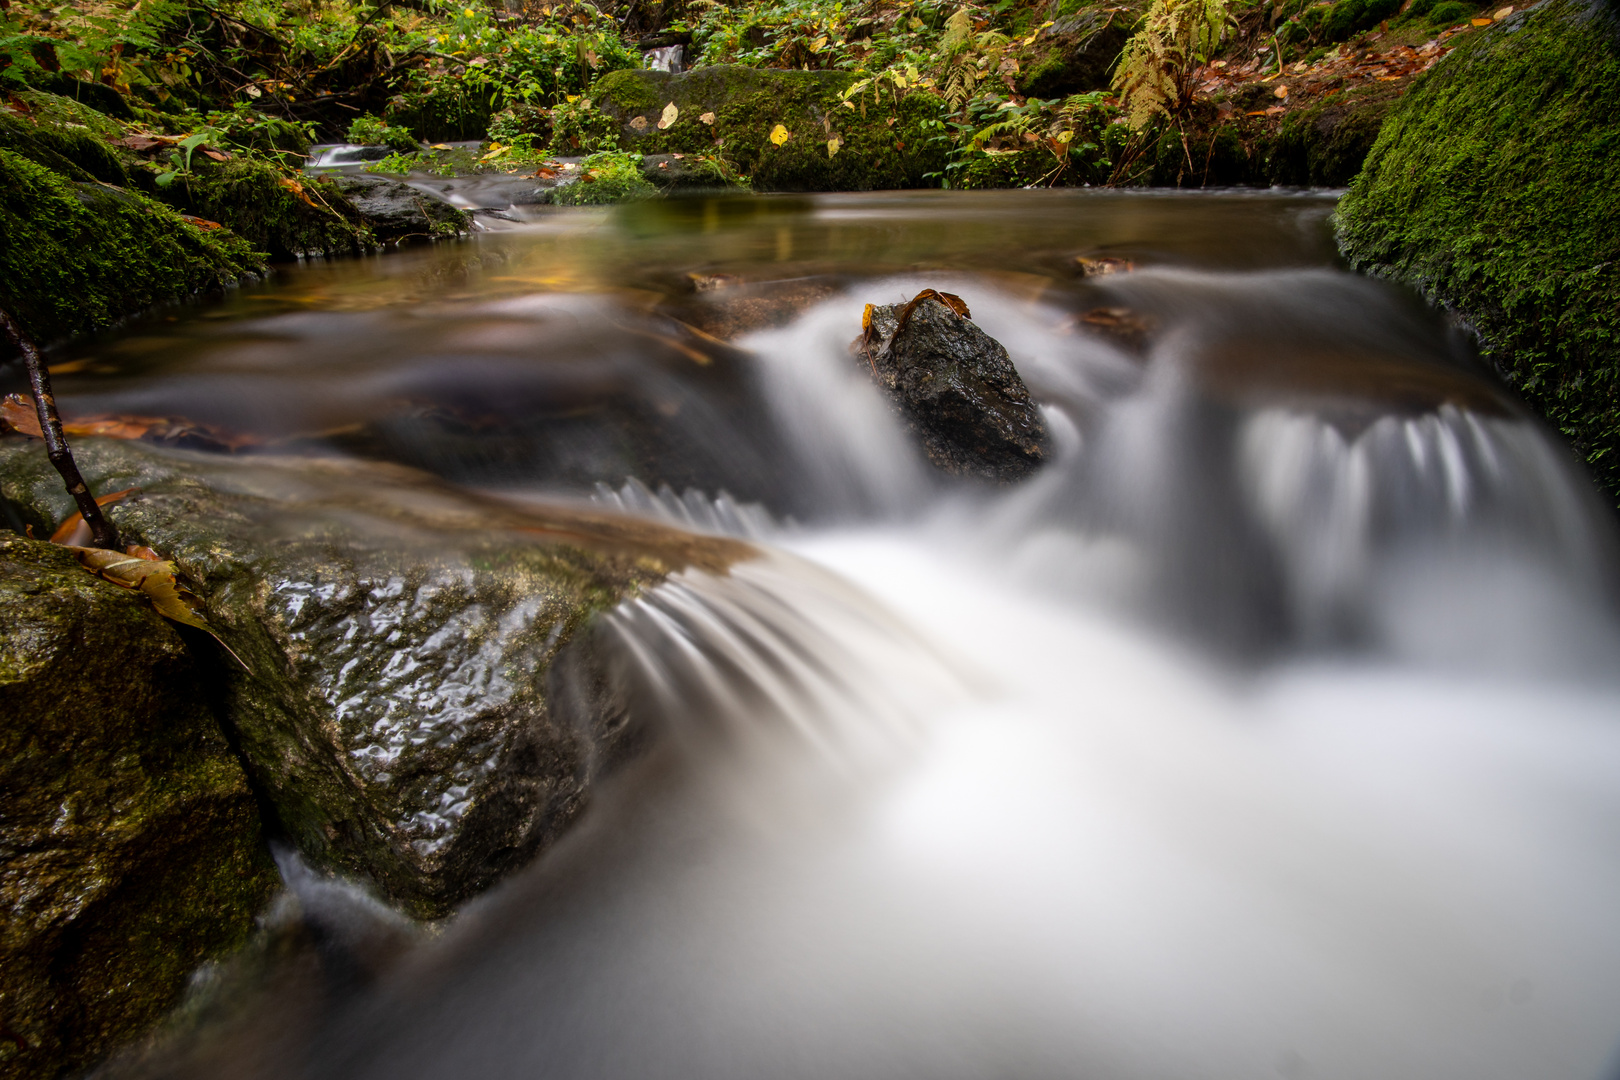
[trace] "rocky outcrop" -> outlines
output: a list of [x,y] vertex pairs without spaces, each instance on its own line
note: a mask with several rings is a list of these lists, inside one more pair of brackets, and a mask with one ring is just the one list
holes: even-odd
[[[616,71],[598,79],[591,93],[599,108],[617,123],[620,146],[648,155],[667,153],[720,154],[759,190],[796,191],[865,190],[933,186],[926,176],[943,170],[946,156],[936,135],[943,134],[943,101],[928,92],[898,98],[869,91],[851,97],[852,108],[843,107],[843,94],[857,80],[850,73],[838,71],[798,71],[718,65],[679,74],[641,70]],[[676,110],[667,125],[664,116],[672,104]]]
[[1017,83],[1020,93],[1041,98],[1058,98],[1071,94],[1110,88],[1114,66],[1140,17],[1144,4],[1133,3],[1082,9],[1059,17],[1037,36],[1031,56],[1025,61]]
[[966,307],[957,297],[927,291],[909,303],[867,307],[861,352],[876,378],[919,439],[932,463],[953,475],[1006,482],[1024,479],[1045,460],[1049,439],[1038,410],[1004,347],[970,321]]
[[457,234],[468,229],[470,221],[467,215],[439,196],[404,183],[377,176],[337,175],[330,178],[331,185],[353,204],[378,238],[387,241],[396,241],[407,238],[430,238]]
[[[417,916],[441,915],[541,849],[578,814],[596,771],[632,747],[636,733],[588,654],[571,647],[593,615],[687,565],[719,570],[752,552],[744,545],[568,508],[519,509],[470,499],[414,470],[352,461],[217,457],[85,438],[75,444],[81,470],[96,490],[143,489],[109,510],[123,534],[172,557],[206,603],[209,620],[251,671],[221,655],[222,707],[251,773],[301,851],[318,862],[374,881],[383,893]],[[38,531],[70,511],[37,441],[0,440],[0,494]]]
[[87,574],[64,548],[9,535],[0,548],[0,802],[0,1077],[17,1080],[74,1075],[116,1046],[142,1034],[175,1004],[193,968],[242,944],[279,881],[262,840],[258,808],[243,772],[208,706],[208,680],[175,630],[136,595]]
[[1455,50],[1412,86],[1386,121],[1364,169],[1340,205],[1337,217],[1341,247],[1358,270],[1408,283],[1461,317],[1478,335],[1482,351],[1520,396],[1561,430],[1613,498],[1620,499],[1620,236],[1620,131],[1613,120],[1620,107],[1620,20],[1604,0],[1547,0],[1457,41]]

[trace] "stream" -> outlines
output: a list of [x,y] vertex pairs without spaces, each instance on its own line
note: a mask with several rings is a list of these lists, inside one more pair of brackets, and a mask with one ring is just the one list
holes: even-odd
[[[761,554],[721,574],[689,569],[606,615],[594,631],[661,738],[602,785],[580,825],[369,985],[333,996],[316,1017],[288,1000],[186,1074],[328,1078],[552,1077],[1307,1078],[1593,1080],[1620,1075],[1620,565],[1613,516],[1565,447],[1492,381],[1463,332],[1401,290],[1345,272],[1332,243],[1332,194],[1065,191],[689,199],[495,221],[473,240],[287,269],[218,303],[162,312],[54,355],[64,412],[180,416],[262,450],[386,459],[507,501],[562,498],[752,541]],[[949,478],[928,465],[851,351],[865,304],[902,302],[926,287],[957,294],[1014,359],[1053,434],[1050,460],[1026,483],[1000,488]]]

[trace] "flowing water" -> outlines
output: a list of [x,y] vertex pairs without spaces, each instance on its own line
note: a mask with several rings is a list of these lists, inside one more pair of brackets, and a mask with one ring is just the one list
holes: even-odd
[[[584,822],[535,864],[475,903],[374,986],[339,999],[315,1024],[269,1010],[236,1058],[213,1058],[216,1073],[327,1077],[570,1077],[1603,1078],[1620,1065],[1620,566],[1612,517],[1563,446],[1497,388],[1455,328],[1396,289],[1350,275],[1334,262],[1329,195],[1022,193],[690,201],[543,216],[470,242],[293,270],[210,308],[168,313],[59,357],[58,394],[68,411],[181,415],[282,450],[384,456],[511,499],[567,496],[755,541],[762,554],[724,577],[689,571],[609,614],[593,631],[663,741],[604,785]],[[1011,353],[1054,434],[1051,462],[1019,487],[982,488],[935,475],[849,352],[865,303],[903,300],[926,286],[956,292]],[[1136,271],[1083,279],[1075,258],[1130,260]]]

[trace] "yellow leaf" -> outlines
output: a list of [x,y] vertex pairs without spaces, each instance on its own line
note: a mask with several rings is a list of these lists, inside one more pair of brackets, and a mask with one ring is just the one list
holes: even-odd
[[777,146],[781,146],[789,139],[790,134],[783,124],[778,123],[774,126],[769,135],[770,141]]
[[706,125],[712,126],[716,121],[716,115],[712,112],[706,112],[699,116],[699,121]]
[[828,139],[827,144],[828,153],[830,158],[836,155],[841,147],[842,143],[841,138],[834,136]]
[[812,54],[817,53],[828,43],[828,37],[824,35],[819,37],[809,44],[808,49]]
[[1478,17],[1470,20],[1472,26],[1490,26],[1494,20],[1489,17]]
[[486,161],[506,154],[510,148],[502,145],[497,142],[492,142],[490,151],[483,155],[480,159]]
[[656,126],[661,130],[667,129],[676,122],[679,112],[677,107],[672,101],[666,105],[662,111],[661,117]]
[[1021,41],[1021,45],[1028,47],[1034,42],[1042,31],[1055,24],[1051,21],[1047,21]]
[[899,72],[890,72],[890,78],[895,86],[902,89],[906,87],[906,77]]

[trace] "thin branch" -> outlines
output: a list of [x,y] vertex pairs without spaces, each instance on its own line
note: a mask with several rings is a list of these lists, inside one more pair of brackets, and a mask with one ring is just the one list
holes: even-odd
[[105,517],[78,470],[66,440],[50,383],[47,368],[35,344],[7,312],[0,310],[0,324],[23,356],[49,459],[61,476],[68,492],[73,498],[91,531],[94,546],[114,550],[122,550],[117,530]]

